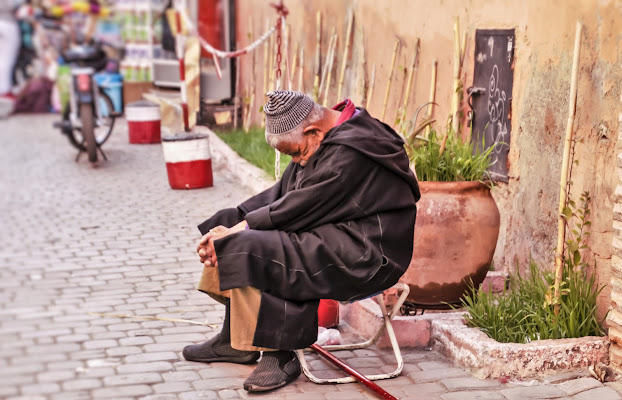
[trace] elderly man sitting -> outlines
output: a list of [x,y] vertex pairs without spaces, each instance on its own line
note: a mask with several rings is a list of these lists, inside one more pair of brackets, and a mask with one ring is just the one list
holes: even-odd
[[416,206],[420,193],[401,139],[393,130],[347,100],[332,109],[326,109],[304,94],[290,91],[268,92],[268,101],[264,108],[266,116],[266,140],[272,147],[293,157],[280,182],[234,208],[222,210],[198,226],[203,235],[197,250],[204,269],[198,289],[226,305],[226,312],[222,331],[206,343],[184,347],[183,355],[189,361],[254,363],[263,355],[254,371],[244,383],[245,390],[254,392],[271,390],[286,385],[301,374],[300,364],[292,350],[306,348],[317,340],[318,328],[317,310],[320,298],[346,301],[364,298],[390,287],[397,282],[408,266],[412,253]]

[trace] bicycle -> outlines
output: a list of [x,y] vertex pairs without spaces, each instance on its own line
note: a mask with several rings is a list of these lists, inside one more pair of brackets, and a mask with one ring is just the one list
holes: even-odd
[[91,163],[97,162],[97,152],[101,153],[102,157],[107,160],[106,156],[102,149],[102,145],[109,139],[114,127],[115,119],[123,114],[116,108],[111,98],[106,92],[104,87],[98,84],[95,78],[95,71],[102,71],[108,61],[103,51],[97,46],[77,46],[68,51],[63,53],[63,57],[70,66],[70,96],[69,103],[62,113],[62,121],[55,123],[54,126],[67,136],[70,142],[79,152],[76,158],[77,162],[82,153],[86,152]]
[[[39,19],[37,25],[45,30],[52,30],[63,33],[66,42],[58,52],[64,64],[58,68],[66,74],[59,73],[56,83],[60,86],[67,86],[69,97],[63,107],[61,121],[55,122],[54,127],[59,129],[68,139],[71,145],[79,151],[76,157],[77,163],[82,153],[87,153],[89,162],[96,164],[99,152],[106,161],[106,156],[102,149],[102,145],[107,141],[113,130],[116,118],[122,115],[122,101],[115,102],[106,91],[110,86],[102,85],[98,80],[106,75],[97,72],[105,71],[111,60],[104,49],[106,47],[117,50],[113,45],[92,39],[88,32],[83,39],[76,38],[76,32],[59,18],[44,17]],[[93,23],[93,19],[88,19],[89,23]],[[117,83],[122,86],[122,82]]]

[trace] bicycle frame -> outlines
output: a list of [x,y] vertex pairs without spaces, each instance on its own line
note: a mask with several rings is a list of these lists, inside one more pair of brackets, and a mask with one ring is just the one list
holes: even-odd
[[101,89],[95,81],[93,76],[96,71],[90,67],[75,67],[71,66],[71,73],[70,98],[70,121],[73,126],[80,126],[80,117],[78,112],[80,104],[92,104],[95,118],[96,118],[96,125],[101,118],[99,102]]

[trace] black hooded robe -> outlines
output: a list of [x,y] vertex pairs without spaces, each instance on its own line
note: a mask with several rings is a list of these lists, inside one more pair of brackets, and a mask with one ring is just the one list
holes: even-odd
[[198,226],[203,235],[217,225],[232,226],[245,219],[251,229],[227,236],[214,242],[218,263],[221,290],[251,286],[262,291],[257,327],[253,341],[254,346],[286,350],[306,348],[317,340],[317,310],[320,299],[353,300],[364,298],[386,289],[395,284],[408,267],[412,254],[416,207],[420,195],[417,182],[411,170],[402,140],[391,128],[370,116],[363,108],[358,114],[327,132],[320,146],[304,166],[290,162],[279,182],[234,208],[222,210]]

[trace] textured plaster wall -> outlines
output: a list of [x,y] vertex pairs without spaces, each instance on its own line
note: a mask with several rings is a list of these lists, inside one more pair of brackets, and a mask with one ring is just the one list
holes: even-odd
[[[617,160],[616,164],[617,186],[614,195],[615,202],[613,210],[614,212],[611,266],[612,278],[610,284],[611,309],[608,315],[607,320],[609,331],[608,331],[610,342],[610,361],[612,365],[616,367],[618,371],[622,370],[622,125],[618,129],[618,138],[616,148]],[[619,121],[622,122],[622,111],[619,114]]]
[[[336,103],[337,82],[341,64],[347,10],[354,10],[355,26],[342,97],[352,98],[357,104],[362,104],[364,88],[369,86],[372,67],[376,63],[374,95],[367,107],[373,115],[380,117],[394,43],[397,38],[402,44],[395,66],[410,67],[416,37],[421,38],[420,55],[408,110],[409,115],[428,99],[432,59],[438,59],[438,74],[435,116],[443,123],[447,118],[452,91],[453,19],[459,16],[461,32],[467,32],[465,88],[472,84],[475,29],[516,29],[511,148],[509,157],[510,179],[508,184],[499,184],[494,192],[501,214],[501,232],[494,261],[496,269],[512,270],[528,261],[530,255],[544,264],[552,263],[557,231],[557,209],[563,142],[568,114],[568,98],[576,22],[581,21],[584,25],[579,77],[576,127],[576,159],[580,162],[573,170],[573,197],[587,190],[592,194],[592,235],[589,243],[594,253],[600,282],[609,284],[611,272],[613,195],[617,181],[614,158],[622,79],[622,1],[574,0],[525,1],[443,0],[432,2],[424,0],[313,0],[285,0],[290,12],[288,20],[291,27],[290,50],[296,41],[305,47],[305,91],[310,93],[313,80],[315,45],[315,17],[318,10],[323,12],[323,34],[322,61],[325,57],[329,34],[334,27],[339,35],[337,58],[333,71],[333,82],[328,101],[329,105]],[[265,30],[266,21],[274,22],[275,13],[266,0],[237,0],[238,37],[242,45],[248,43],[249,21],[253,21],[255,37]],[[406,69],[395,69],[385,122],[394,126],[398,109],[403,101]],[[255,110],[263,103],[263,48],[256,53]],[[251,55],[242,59],[241,90],[250,90]],[[602,294],[600,311],[603,316],[611,302],[609,286]],[[367,64],[363,63],[363,45]],[[258,113],[253,121],[261,122]]]

